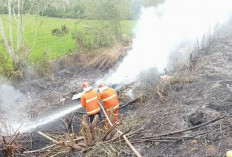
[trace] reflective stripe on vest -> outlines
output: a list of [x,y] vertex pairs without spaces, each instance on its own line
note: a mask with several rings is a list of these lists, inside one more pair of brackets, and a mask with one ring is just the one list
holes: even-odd
[[98,99],[97,95],[96,97],[92,98],[88,100],[86,100],[86,103],[88,103],[94,100]]
[[97,112],[98,111],[100,111],[100,107],[92,111],[87,112],[88,116],[90,114],[93,114]]
[[117,96],[115,95],[117,94],[113,94],[113,95],[109,97],[102,100],[102,101],[106,101],[111,99]]
[[[112,107],[113,109],[114,110],[118,108],[119,108],[119,104],[115,105],[117,106]],[[108,111],[112,110],[111,109],[110,107],[109,109],[105,109]]]

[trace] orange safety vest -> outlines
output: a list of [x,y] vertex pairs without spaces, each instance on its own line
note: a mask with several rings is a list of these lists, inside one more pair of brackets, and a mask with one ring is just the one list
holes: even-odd
[[92,89],[91,90],[86,92],[82,94],[81,98],[81,102],[82,106],[86,108],[87,115],[92,115],[97,113],[100,112],[99,97],[98,92]]
[[109,111],[110,111],[113,106],[113,110],[117,109],[119,108],[119,104],[118,97],[116,91],[112,88],[108,88],[106,89],[99,94],[100,95],[100,99],[102,100],[106,110]]

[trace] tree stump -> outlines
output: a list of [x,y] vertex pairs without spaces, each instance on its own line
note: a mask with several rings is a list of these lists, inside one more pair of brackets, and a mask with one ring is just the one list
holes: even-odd
[[83,114],[82,125],[82,133],[84,137],[86,145],[88,146],[92,146],[94,143],[94,132],[97,122],[99,118],[99,117],[97,114],[94,118],[93,123],[89,124],[87,121],[87,117],[89,117],[85,114],[84,116]]

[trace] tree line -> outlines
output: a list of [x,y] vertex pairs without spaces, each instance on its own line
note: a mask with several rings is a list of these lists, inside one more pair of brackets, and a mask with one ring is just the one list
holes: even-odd
[[[29,11],[34,9],[32,7],[36,8],[40,5],[43,6],[43,9],[40,9],[39,15],[44,16],[60,18],[64,18],[87,19],[93,19],[97,20],[102,17],[95,16],[97,11],[106,10],[101,8],[108,7],[109,11],[113,8],[115,8],[118,14],[118,18],[122,20],[130,20],[135,19],[138,17],[141,6],[152,6],[156,5],[160,3],[165,0],[39,0],[35,1],[31,0],[24,0],[24,6],[22,12],[24,14],[28,13]],[[8,14],[8,10],[7,6],[3,5],[3,2],[8,0],[0,0],[0,14]],[[103,18],[109,19],[110,17],[111,16],[107,16]],[[17,1],[14,2],[17,3]]]

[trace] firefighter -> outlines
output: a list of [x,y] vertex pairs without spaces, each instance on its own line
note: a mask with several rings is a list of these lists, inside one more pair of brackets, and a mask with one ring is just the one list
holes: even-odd
[[[117,93],[114,89],[107,86],[103,83],[100,83],[98,87],[100,94],[99,93],[100,97],[100,100],[104,101],[103,102],[103,104],[106,110],[106,114],[110,117],[113,117],[113,121],[114,123],[118,121],[118,115],[119,103]],[[108,129],[109,122],[107,120],[106,124],[105,129]]]
[[92,123],[95,116],[95,115],[99,115],[99,118],[101,122],[102,120],[101,111],[99,101],[99,96],[98,92],[93,89],[91,88],[93,87],[91,87],[89,82],[85,82],[82,84],[83,92],[84,92],[81,96],[81,105],[86,108],[86,112],[89,118],[89,123]]

